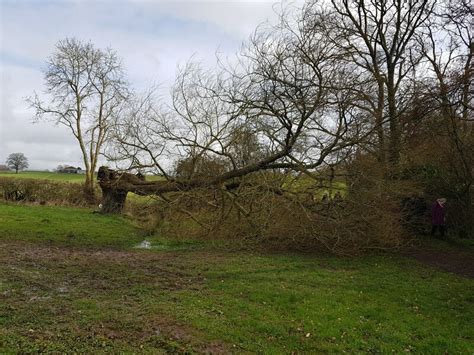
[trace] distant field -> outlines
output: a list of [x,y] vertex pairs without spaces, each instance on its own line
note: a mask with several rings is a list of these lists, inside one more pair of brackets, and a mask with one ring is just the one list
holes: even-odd
[[[24,171],[17,174],[13,172],[0,172],[0,177],[9,177],[31,179],[39,179],[59,181],[72,182],[81,183],[85,181],[85,175],[78,174],[58,173],[54,172],[30,171]],[[147,176],[146,178],[153,181],[161,178],[157,176]]]
[[85,181],[85,175],[77,174],[72,174],[51,172],[29,171],[24,171],[17,174],[13,172],[0,172],[0,177],[28,178],[29,179],[41,179],[58,181],[77,182],[79,183]]

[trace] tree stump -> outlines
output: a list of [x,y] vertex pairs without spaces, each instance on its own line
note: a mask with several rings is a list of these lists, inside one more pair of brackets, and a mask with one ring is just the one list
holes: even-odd
[[116,214],[121,213],[124,207],[128,191],[124,190],[104,187],[102,189],[103,198],[102,196],[102,204],[101,213]]
[[106,167],[100,167],[98,173],[98,178],[99,184],[102,190],[102,202],[101,213],[113,214],[117,214],[122,212],[126,199],[129,190],[118,187],[118,182],[121,175],[115,171]]

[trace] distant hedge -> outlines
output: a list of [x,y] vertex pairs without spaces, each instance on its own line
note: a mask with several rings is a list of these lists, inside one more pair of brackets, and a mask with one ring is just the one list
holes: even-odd
[[58,205],[85,206],[90,205],[84,194],[84,188],[82,184],[47,180],[4,177],[0,177],[0,198],[7,201],[26,202],[43,204]]

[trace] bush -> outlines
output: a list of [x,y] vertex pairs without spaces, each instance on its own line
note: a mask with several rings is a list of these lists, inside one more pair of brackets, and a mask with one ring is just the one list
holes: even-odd
[[0,197],[7,201],[25,202],[56,205],[84,206],[91,205],[84,193],[84,187],[82,184],[63,182],[57,182],[48,180],[26,179],[20,179],[8,177],[0,177]]

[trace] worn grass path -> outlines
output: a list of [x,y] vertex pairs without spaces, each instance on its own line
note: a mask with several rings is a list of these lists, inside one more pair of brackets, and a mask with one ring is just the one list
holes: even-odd
[[89,210],[9,205],[0,205],[0,353],[74,352],[83,353],[225,353],[256,352],[279,353],[303,352],[310,353],[405,353],[472,353],[474,349],[472,323],[474,316],[474,280],[425,266],[410,258],[388,255],[342,258],[328,256],[272,255],[222,251],[198,241],[167,240],[162,237],[152,237],[148,239],[156,249],[138,250],[132,247],[143,239],[139,231],[125,218],[94,215]]

